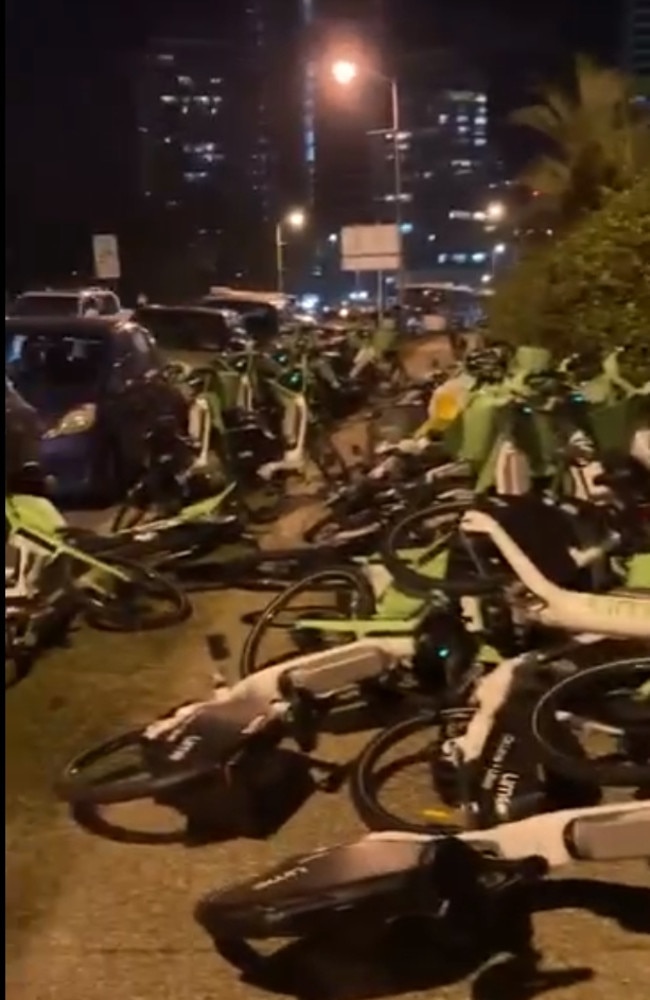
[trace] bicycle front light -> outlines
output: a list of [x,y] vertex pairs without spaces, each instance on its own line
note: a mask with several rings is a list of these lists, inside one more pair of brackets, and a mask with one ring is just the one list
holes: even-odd
[[61,417],[55,425],[45,433],[44,438],[49,439],[83,433],[91,429],[95,425],[97,407],[92,403],[86,403],[69,411]]

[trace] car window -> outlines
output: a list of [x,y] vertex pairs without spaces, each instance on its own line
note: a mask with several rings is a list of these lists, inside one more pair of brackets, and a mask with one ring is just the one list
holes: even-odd
[[181,350],[186,351],[208,351],[222,349],[228,338],[228,327],[223,317],[220,313],[208,314],[189,310],[185,311],[180,310],[171,312],[138,310],[138,318],[153,331],[159,348],[163,351]]
[[110,316],[118,314],[119,308],[116,298],[112,293],[105,293],[100,298],[100,314],[103,315]]
[[81,308],[81,314],[85,316],[99,315],[101,312],[101,302],[97,296],[87,296],[83,298]]

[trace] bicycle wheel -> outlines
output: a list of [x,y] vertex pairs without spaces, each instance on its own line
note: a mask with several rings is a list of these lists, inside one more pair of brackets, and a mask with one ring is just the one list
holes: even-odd
[[[456,806],[453,795],[438,792],[435,764],[441,744],[452,735],[459,735],[473,714],[473,710],[459,708],[429,711],[400,721],[379,733],[366,745],[353,765],[350,775],[349,788],[353,804],[362,821],[372,830],[397,830],[418,833],[433,833],[454,834],[465,828],[462,811]],[[407,782],[403,776],[407,768],[414,768]]]
[[181,765],[162,775],[153,775],[145,762],[142,752],[142,739],[143,729],[134,729],[105,741],[85,751],[71,760],[65,767],[62,774],[55,783],[55,792],[65,801],[72,805],[106,805],[129,802],[158,795],[186,783],[213,773],[215,768],[206,764],[189,766]]
[[146,631],[178,624],[187,619],[191,613],[191,605],[188,596],[163,575],[145,566],[139,565],[123,558],[112,557],[105,563],[129,574],[126,581],[107,572],[108,589],[100,592],[98,588],[86,588],[81,592],[85,607],[85,618],[92,627],[106,631],[125,632]]
[[[336,633],[329,641],[325,630],[294,629],[293,625],[298,619],[319,617],[337,619],[371,617],[375,610],[375,600],[371,585],[361,570],[354,567],[340,566],[315,572],[290,586],[274,598],[258,617],[245,641],[240,660],[240,676],[246,677],[266,667],[305,652],[310,652],[353,640],[353,633]],[[262,648],[265,639],[269,640],[266,650]]]
[[[532,730],[544,762],[552,771],[570,780],[602,786],[650,787],[650,702],[646,699],[635,703],[633,694],[650,680],[650,655],[633,658],[594,665],[561,680],[542,696],[535,708],[531,722]],[[576,732],[592,731],[584,748],[584,756],[572,756],[562,747],[561,732],[567,724]],[[599,753],[608,743],[608,737],[614,737],[617,745],[614,753]]]
[[[435,559],[447,549],[462,516],[469,507],[465,500],[435,503],[422,510],[410,513],[392,526],[382,541],[381,552],[384,563],[394,579],[397,586],[407,594],[418,597],[434,588],[434,580],[425,574],[425,567],[434,563]],[[409,560],[405,553],[420,548],[418,556]]]

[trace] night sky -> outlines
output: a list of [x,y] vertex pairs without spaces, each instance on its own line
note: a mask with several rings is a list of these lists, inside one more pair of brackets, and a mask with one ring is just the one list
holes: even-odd
[[[6,196],[9,232],[23,225],[30,212],[40,220],[63,221],[71,232],[92,218],[95,226],[111,225],[128,202],[132,124],[129,84],[130,59],[148,35],[157,33],[168,10],[181,4],[191,34],[192,13],[226,9],[225,1],[216,8],[213,0],[111,0],[107,3],[90,3],[86,0],[7,0],[5,11],[6,33]],[[506,0],[386,0],[401,45],[421,49],[451,42],[486,71],[497,114],[525,99],[526,84],[534,73],[554,73],[575,50],[591,51],[608,60],[616,59],[621,0],[547,0],[539,7]]]

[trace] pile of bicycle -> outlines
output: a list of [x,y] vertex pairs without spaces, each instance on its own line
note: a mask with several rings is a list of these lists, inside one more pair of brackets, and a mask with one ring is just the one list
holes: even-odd
[[[197,905],[196,915],[226,957],[244,969],[260,959],[248,939],[346,933],[350,925],[427,915],[442,936],[491,934],[514,889],[572,861],[650,858],[650,383],[638,386],[626,375],[627,351],[552,360],[544,349],[495,346],[470,353],[458,369],[409,382],[401,368],[386,362],[371,382],[336,353],[289,346],[261,358],[251,351],[183,376],[195,401],[192,443],[164,433],[152,446],[151,468],[135,486],[110,536],[70,530],[43,497],[8,497],[9,539],[19,556],[14,580],[16,649],[40,610],[63,593],[99,628],[139,629],[177,621],[189,612],[188,590],[223,585],[278,591],[261,613],[250,614],[235,685],[219,679],[211,695],[81,753],[57,780],[58,793],[77,809],[98,809],[144,797],[177,808],[199,840],[228,835],[268,836],[315,788],[333,795],[346,782],[357,813],[373,832],[351,844],[305,854],[243,884],[216,890]],[[291,503],[292,493],[277,483],[290,472],[305,475],[310,459],[320,469],[319,494],[325,512],[293,550],[264,550],[250,527]],[[343,765],[314,756],[322,734],[350,730],[363,718],[377,731],[354,761]],[[370,446],[354,465],[345,464],[328,435],[337,420],[365,408]],[[218,429],[220,490],[205,496]],[[260,429],[281,446],[265,453],[256,436]],[[328,364],[328,375],[314,376],[315,364]]]

